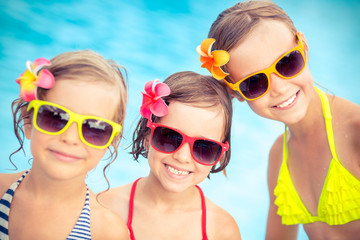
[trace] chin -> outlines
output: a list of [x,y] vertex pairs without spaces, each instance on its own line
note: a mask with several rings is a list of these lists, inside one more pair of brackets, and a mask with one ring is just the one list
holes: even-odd
[[171,183],[167,182],[165,183],[161,183],[161,184],[163,188],[164,189],[168,192],[175,193],[180,193],[184,191],[189,187],[184,185],[185,184],[175,183]]
[[283,123],[289,126],[289,125],[293,125],[301,122],[305,117],[306,113],[299,113],[297,114],[295,115],[297,116],[293,116],[289,117],[283,121]]

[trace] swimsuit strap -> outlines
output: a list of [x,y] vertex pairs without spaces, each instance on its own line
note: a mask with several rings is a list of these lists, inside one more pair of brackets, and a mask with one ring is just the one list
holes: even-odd
[[[338,157],[336,151],[333,133],[332,122],[332,118],[331,111],[328,99],[326,94],[318,88],[314,86],[315,89],[319,95],[321,100],[326,129],[328,142],[332,156],[335,161],[339,162]],[[287,161],[287,143],[286,145],[287,137],[287,127],[285,124],[285,128],[283,142],[283,163]]]
[[29,170],[27,170],[17,181],[12,184],[3,196],[1,200],[0,201],[0,239],[5,240],[9,239],[8,236],[8,222],[11,204],[14,194],[15,191],[21,182],[25,177],[28,174]]
[[90,213],[90,198],[89,189],[87,185],[86,186],[86,196],[84,205],[79,217],[74,227],[69,235],[66,240],[77,240],[82,239],[91,240],[91,234]]
[[138,178],[133,184],[131,190],[129,201],[129,208],[128,217],[127,226],[129,230],[130,238],[131,240],[135,240],[135,238],[133,230],[131,225],[132,223],[133,214],[134,198],[136,186],[138,182],[141,178]]
[[318,93],[320,97],[322,104],[323,114],[324,116],[326,129],[328,141],[331,153],[335,161],[339,162],[338,157],[336,151],[333,133],[332,122],[332,118],[331,111],[328,99],[326,94],[318,88],[316,86],[315,89]]
[[202,214],[202,232],[203,240],[208,240],[206,232],[206,208],[205,197],[202,190],[201,189],[198,185],[195,185],[198,189],[200,193],[201,198]]
[[[141,178],[138,178],[133,184],[131,189],[129,201],[129,208],[128,217],[127,226],[129,230],[130,238],[131,240],[135,240],[135,238],[133,230],[131,224],[132,224],[133,214],[134,202],[134,198],[136,186],[138,182]],[[201,198],[202,214],[202,230],[203,240],[208,240],[206,233],[206,208],[205,197],[200,187],[196,185],[195,185],[198,189],[200,193]]]
[[285,124],[285,127],[283,139],[283,158],[282,165],[285,164],[286,164],[287,160],[287,127]]

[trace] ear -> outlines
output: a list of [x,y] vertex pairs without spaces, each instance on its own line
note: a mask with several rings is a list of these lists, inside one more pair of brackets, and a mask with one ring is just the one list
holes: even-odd
[[23,128],[24,132],[26,138],[29,139],[31,138],[31,132],[32,126],[31,119],[31,115],[27,110],[27,105],[21,107],[21,116],[23,120],[24,124]]
[[303,33],[302,32],[298,32],[298,34],[302,42],[303,42],[304,48],[305,57],[307,62],[309,61],[309,49],[307,41]]
[[150,134],[152,133],[148,134],[147,134],[144,139],[144,147],[147,152],[149,151],[150,143]]

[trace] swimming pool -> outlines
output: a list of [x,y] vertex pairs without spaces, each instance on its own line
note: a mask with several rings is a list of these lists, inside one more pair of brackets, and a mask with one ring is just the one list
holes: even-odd
[[[82,49],[93,49],[107,58],[113,59],[127,68],[129,76],[129,98],[128,111],[124,127],[125,130],[119,157],[111,167],[107,174],[112,186],[128,183],[148,173],[148,167],[145,159],[139,163],[133,161],[126,148],[131,140],[131,135],[139,116],[139,107],[141,103],[141,92],[145,82],[158,78],[162,80],[173,72],[188,70],[209,74],[206,70],[201,68],[195,48],[207,35],[208,30],[218,13],[236,2],[228,0],[223,1],[205,0],[192,1],[136,0],[131,2],[106,0],[98,1],[28,1],[15,0],[0,2],[0,63],[2,67],[0,71],[0,100],[2,123],[0,127],[2,161],[0,165],[0,172],[11,172],[12,166],[7,159],[10,153],[19,146],[13,134],[10,106],[12,100],[18,96],[18,86],[14,80],[25,70],[25,60],[33,60],[39,57],[51,58],[61,52]],[[232,214],[239,225],[243,239],[264,239],[268,202],[268,193],[266,179],[267,155],[273,141],[283,130],[283,125],[272,121],[260,118],[253,113],[246,104],[235,103],[232,138],[232,158],[227,171],[228,179],[219,173],[201,184],[205,193],[209,198]],[[288,12],[298,29],[306,35],[310,50],[310,67],[316,81],[338,95],[360,104],[360,82],[356,74],[360,65],[359,57],[360,53],[360,3],[356,1],[323,0],[311,1],[280,0],[276,2]],[[88,177],[87,182],[94,191],[100,191],[107,187],[101,173],[105,160]],[[20,170],[29,168],[29,150],[25,158],[21,153],[15,154],[14,161]],[[307,239],[302,230],[298,239]]]

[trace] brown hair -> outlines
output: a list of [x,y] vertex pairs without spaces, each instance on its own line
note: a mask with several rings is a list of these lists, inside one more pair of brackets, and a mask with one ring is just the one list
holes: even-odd
[[[269,0],[252,0],[248,1],[240,2],[220,13],[217,18],[213,23],[209,31],[208,37],[216,40],[213,46],[215,49],[229,51],[240,44],[248,35],[251,31],[263,21],[268,20],[274,20],[282,22],[288,26],[290,31],[295,35],[297,31],[292,21],[285,11],[276,4]],[[225,78],[230,82],[229,76]],[[225,65],[223,70],[227,70]]]
[[[45,68],[51,72],[55,78],[55,82],[64,79],[79,81],[100,81],[109,83],[118,89],[120,98],[115,115],[113,120],[123,126],[125,117],[127,100],[126,73],[125,68],[117,64],[111,60],[105,60],[102,56],[91,50],[82,50],[84,51],[64,52],[51,59],[51,65]],[[15,134],[21,146],[10,155],[10,161],[13,154],[20,151],[24,151],[23,145],[24,139],[24,132],[23,127],[25,123],[30,123],[31,112],[26,112],[26,110],[28,103],[19,97],[12,102],[12,109]],[[117,150],[122,136],[121,132],[113,141],[111,145],[113,150],[109,147],[111,153],[109,158],[110,162],[104,167],[104,177],[106,168],[116,159],[118,153]],[[37,98],[45,101],[47,92],[52,90],[37,88]]]
[[[224,133],[224,142],[227,141],[230,145],[230,138],[232,119],[232,102],[224,84],[209,76],[202,75],[189,71],[180,72],[170,75],[164,82],[170,87],[171,91],[170,95],[163,98],[165,102],[177,101],[183,103],[196,107],[205,108],[211,108],[221,106],[225,122]],[[133,156],[137,161],[140,155],[147,158],[148,137],[150,133],[150,129],[146,127],[147,119],[141,118],[134,132],[133,137],[132,151],[130,152]],[[220,167],[213,166],[210,173],[215,173],[224,170],[229,163],[231,152],[230,146],[229,149],[224,155],[220,161]],[[152,122],[158,122],[160,118],[154,117]]]

